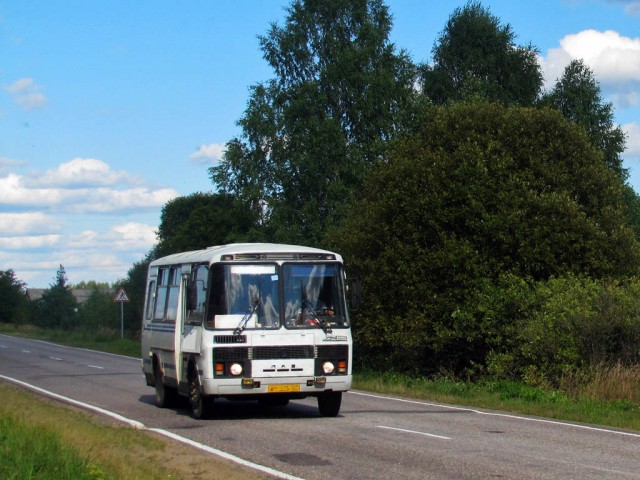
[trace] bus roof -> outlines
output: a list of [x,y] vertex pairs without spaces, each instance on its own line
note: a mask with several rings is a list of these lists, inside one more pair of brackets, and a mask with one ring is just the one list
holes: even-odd
[[223,255],[225,259],[243,260],[283,260],[292,259],[325,260],[329,259],[343,261],[340,255],[330,251],[311,247],[283,244],[261,243],[238,243],[225,245],[208,247],[207,249],[183,252],[163,257],[153,261],[149,266],[153,266],[211,262],[223,260]]

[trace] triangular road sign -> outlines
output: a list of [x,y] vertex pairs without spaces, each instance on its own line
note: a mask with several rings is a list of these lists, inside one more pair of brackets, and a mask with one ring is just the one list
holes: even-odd
[[125,288],[120,288],[114,298],[114,302],[127,302],[130,300],[129,299],[124,289]]

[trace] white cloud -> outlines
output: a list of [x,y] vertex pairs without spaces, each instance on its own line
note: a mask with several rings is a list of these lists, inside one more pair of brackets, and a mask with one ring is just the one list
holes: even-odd
[[628,92],[621,92],[614,95],[614,103],[621,108],[627,108],[634,107],[638,105],[639,95],[639,91],[632,91]]
[[19,167],[26,165],[25,161],[14,160],[6,157],[0,157],[0,174],[4,174],[8,171],[14,168]]
[[157,227],[137,222],[129,222],[112,226],[107,232],[97,232],[93,230],[85,230],[81,232],[69,235],[65,240],[65,245],[72,249],[81,250],[93,250],[97,252],[102,252],[99,256],[105,252],[114,251],[147,251],[151,249],[157,240],[156,233]]
[[58,211],[79,213],[90,212],[108,212],[159,207],[179,195],[175,190],[167,188],[152,190],[147,187],[126,188],[122,189],[102,187],[98,188],[50,188],[46,187],[34,188],[34,185],[41,185],[40,178],[29,178],[13,173],[11,173],[4,177],[0,177],[0,204],[9,205],[38,207]]
[[69,195],[69,200],[76,200],[72,204],[66,205],[63,208],[72,213],[104,213],[116,211],[122,211],[158,207],[162,206],[172,199],[179,195],[175,190],[166,188],[157,190],[151,190],[147,188],[139,188],[120,190],[101,188],[99,189],[83,189],[67,191]]
[[225,144],[212,144],[204,145],[204,144],[199,146],[198,150],[194,152],[190,155],[190,158],[197,163],[216,163],[221,161],[226,148]]
[[20,280],[28,282],[30,287],[45,287],[51,283],[60,264],[64,265],[71,283],[89,280],[112,282],[124,277],[134,262],[140,261],[156,242],[157,217],[162,206],[179,194],[173,188],[154,188],[125,171],[115,171],[104,161],[87,158],[76,158],[48,170],[22,172],[23,163],[0,157],[0,167],[5,170],[0,175],[0,267],[13,269]]
[[46,104],[47,100],[46,96],[42,93],[42,87],[36,83],[32,78],[21,78],[5,88],[6,91],[13,96],[14,101],[21,107],[26,110],[31,110],[43,107]]
[[[51,283],[60,264],[65,265],[70,283],[88,280],[112,282],[124,277],[133,263],[141,260],[157,241],[155,232],[157,225],[151,225],[163,205],[179,195],[173,188],[150,188],[141,180],[135,180],[139,185],[131,186],[131,176],[126,172],[114,172],[107,163],[94,159],[75,159],[44,172],[29,172],[24,175],[15,171],[0,176],[0,267],[13,269],[20,280],[28,282],[30,287],[45,287]],[[1,164],[10,169],[19,165],[3,158]],[[122,218],[124,214],[136,217],[131,221]]]
[[56,232],[61,229],[61,225],[58,220],[54,217],[41,212],[17,212],[15,213],[0,213],[0,234],[4,234],[21,235],[29,233],[43,233]]
[[13,205],[47,205],[58,204],[62,199],[61,193],[52,189],[29,189],[24,184],[24,178],[20,175],[14,173],[10,173],[6,176],[0,178],[0,204]]
[[57,271],[60,265],[64,266],[70,283],[77,283],[83,280],[94,280],[108,282],[113,282],[120,278],[124,278],[133,263],[141,259],[142,255],[134,256],[106,251],[98,251],[91,249],[52,249],[44,253],[21,253],[17,251],[5,254],[0,250],[0,265],[5,265],[15,271],[17,278],[28,283],[29,288],[45,288],[53,283]]
[[47,247],[51,247],[59,244],[62,235],[40,235],[38,236],[22,236],[0,237],[0,248],[3,248],[12,250],[33,249]]
[[157,227],[135,222],[129,222],[124,224],[113,226],[111,232],[111,237],[115,238],[114,247],[121,250],[134,248],[148,250],[154,245],[157,239],[156,231]]
[[626,149],[624,157],[640,158],[640,124],[633,122],[626,124],[622,127],[627,136]]
[[55,186],[112,186],[118,184],[140,184],[142,180],[123,171],[116,172],[112,170],[108,164],[98,159],[84,158],[75,158],[68,162],[61,164],[55,168],[40,174],[32,174],[31,178],[25,179],[25,183],[30,187],[35,186],[46,186],[50,187]]
[[554,84],[556,80],[562,76],[565,67],[571,60],[582,59],[592,69],[603,90],[609,92],[621,106],[636,105],[640,86],[640,37],[632,38],[611,30],[604,31],[586,30],[577,33],[568,35],[561,39],[559,48],[549,49],[547,56],[540,60],[548,87]]
[[70,231],[55,235],[0,237],[0,265],[13,269],[20,280],[28,282],[30,287],[45,287],[51,283],[60,264],[64,265],[70,282],[75,283],[85,280],[93,280],[111,282],[124,277],[134,262],[140,261],[156,242],[155,227],[139,222],[127,222],[114,225],[108,225],[105,230],[98,231],[89,229],[76,232]]

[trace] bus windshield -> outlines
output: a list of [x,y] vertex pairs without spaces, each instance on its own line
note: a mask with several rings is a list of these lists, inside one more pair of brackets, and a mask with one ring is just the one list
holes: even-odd
[[332,263],[328,264],[284,264],[283,272],[285,327],[290,328],[335,328],[348,327],[348,322],[344,300],[344,286],[341,265]]
[[280,328],[278,285],[279,287],[277,264],[241,264],[237,265],[217,264],[211,268],[211,290],[209,302],[209,312],[210,320],[207,325],[216,328],[236,328],[243,320],[245,328]]
[[[284,324],[286,328],[321,328],[328,332],[331,328],[345,328],[349,326],[346,310],[342,269],[339,263],[286,263],[281,267],[276,264],[213,264],[210,270],[210,290],[207,327],[221,329],[279,329]],[[284,301],[284,309],[280,307],[281,297]]]

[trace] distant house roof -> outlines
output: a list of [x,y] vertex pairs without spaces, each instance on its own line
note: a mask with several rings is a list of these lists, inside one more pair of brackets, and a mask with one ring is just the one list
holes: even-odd
[[46,290],[47,289],[35,288],[28,288],[27,291],[27,298],[32,301],[39,300],[43,295]]
[[[88,300],[95,290],[93,289],[71,289],[70,291],[76,300],[78,304],[82,305]],[[44,294],[48,289],[34,288],[27,288],[27,296],[29,300],[33,301],[41,299]]]

